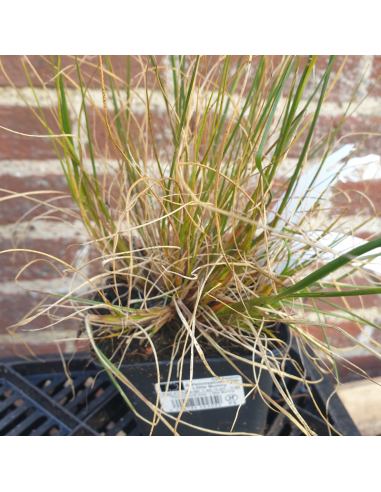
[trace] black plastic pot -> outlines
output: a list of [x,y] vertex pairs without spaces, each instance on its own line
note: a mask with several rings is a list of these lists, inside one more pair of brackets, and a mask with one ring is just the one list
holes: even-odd
[[[264,435],[268,413],[268,407],[257,391],[249,395],[252,388],[248,386],[244,387],[220,382],[217,378],[213,378],[210,372],[201,359],[195,358],[193,369],[192,387],[187,403],[186,410],[182,413],[181,420],[189,425],[181,423],[177,428],[180,435],[211,435],[222,432],[229,433],[234,423],[233,432]],[[190,377],[190,359],[185,359],[182,371],[181,396],[180,401],[179,380],[177,373],[177,363],[173,366],[169,384],[167,379],[170,368],[170,361],[159,362],[162,399],[166,393],[165,403],[163,410],[171,415],[173,419],[167,417],[167,422],[173,426],[186,396]],[[152,362],[126,365],[121,365],[121,371],[134,385],[146,399],[156,406],[158,388],[158,379],[156,363]],[[231,359],[238,371],[234,369],[228,361],[221,357],[209,357],[207,361],[212,371],[223,380],[232,377],[239,383],[244,383],[253,385],[254,379],[251,357],[243,357],[247,362]],[[147,420],[152,421],[153,412],[136,394],[124,387],[130,400],[138,412]],[[271,394],[273,382],[267,370],[263,370],[260,375],[259,388],[267,394]],[[173,433],[163,422],[159,422],[154,428],[153,435],[172,435]],[[290,339],[290,333],[288,327],[280,324],[280,335],[288,346]],[[151,431],[151,426],[143,421],[139,424],[143,432],[147,434]],[[272,353],[277,357],[281,356],[283,349],[274,347]],[[210,430],[203,431],[196,427]],[[257,356],[256,361],[262,362]]]
[[[238,370],[234,369],[228,361],[220,357],[209,357],[207,361],[213,373],[223,379],[235,378],[238,385],[225,384],[213,377],[201,359],[194,359],[191,393],[188,398],[186,409],[181,416],[182,423],[178,425],[177,429],[180,435],[211,435],[215,433],[230,433],[234,422],[233,433],[263,434],[266,426],[268,407],[257,390],[248,395],[254,384],[253,368],[250,357],[243,356],[248,362],[239,361],[232,359]],[[168,377],[170,361],[159,362],[161,394],[166,394],[163,410],[174,418],[165,418],[173,427],[187,393],[187,383],[190,379],[190,359],[185,359],[182,371],[181,394],[179,390],[179,379],[176,375],[177,365],[172,369],[170,382]],[[121,370],[142,395],[155,406],[159,389],[156,362],[140,363],[122,364]],[[153,420],[153,412],[144,401],[126,387],[123,388],[139,414],[149,421]],[[271,393],[273,383],[268,371],[262,370],[258,387],[267,394]],[[287,326],[281,323],[276,326],[277,336],[288,346],[290,342],[290,332]],[[153,428],[153,435],[173,435],[171,429],[161,421]],[[139,424],[143,432],[149,434],[152,426],[143,421]],[[274,346],[271,351],[275,357],[281,357],[283,348]],[[114,295],[112,289],[106,289],[106,295],[111,301]],[[106,314],[106,310],[92,309],[100,314]],[[125,288],[120,294],[124,295],[129,291]],[[252,386],[242,387],[243,382]],[[256,362],[261,362],[261,358],[256,358]],[[197,428],[210,429],[203,431]]]
[[[228,383],[224,384],[213,378],[201,359],[194,360],[192,389],[188,402],[189,411],[182,412],[181,420],[193,426],[204,428],[217,432],[230,432],[244,393],[247,395],[251,388],[234,387]],[[245,400],[239,411],[233,432],[263,434],[265,430],[268,408],[257,392]],[[157,394],[157,369],[155,363],[145,363],[122,366],[121,371],[151,403],[156,404]],[[248,383],[253,381],[253,367],[249,364],[241,361],[233,360],[241,374],[237,373],[224,358],[208,358],[207,362],[214,373],[223,379],[235,376],[238,382]],[[172,370],[171,381],[168,387],[165,410],[176,419],[180,411],[179,386],[175,365]],[[152,422],[153,412],[140,398],[126,388],[127,394],[137,411],[144,417]],[[199,430],[184,424],[178,424],[178,434],[188,436],[211,435],[214,433]],[[166,391],[169,368],[169,361],[159,363],[162,393]],[[268,394],[272,391],[272,381],[267,371],[262,371],[260,382],[260,388]],[[161,421],[154,429],[153,435],[173,435],[173,432]],[[182,381],[190,380],[190,359],[184,361],[182,376]],[[144,434],[150,433],[151,426],[143,421],[139,424]],[[187,392],[186,383],[182,382],[182,390],[181,395],[183,402]],[[166,419],[173,426],[176,420]],[[193,388],[200,388],[195,392]]]

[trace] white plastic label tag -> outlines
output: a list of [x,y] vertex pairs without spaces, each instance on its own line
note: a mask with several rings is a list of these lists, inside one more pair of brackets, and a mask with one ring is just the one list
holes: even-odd
[[[187,401],[186,410],[191,411],[209,410],[215,408],[236,407],[241,404],[245,404],[245,394],[243,386],[240,386],[222,382],[212,376],[211,378],[193,379],[189,396]],[[180,400],[180,385],[179,381],[164,382],[160,384],[160,392],[159,396],[163,411],[170,413],[178,412],[181,408],[185,400],[190,384],[190,380],[181,380],[181,403]],[[232,376],[224,376],[222,379],[238,383],[242,383],[242,377],[237,375]],[[156,382],[155,386],[156,394],[159,390],[159,386]]]

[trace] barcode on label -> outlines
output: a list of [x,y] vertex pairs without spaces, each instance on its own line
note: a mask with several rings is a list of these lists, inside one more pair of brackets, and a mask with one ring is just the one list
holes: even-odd
[[[190,410],[193,408],[218,406],[224,403],[220,395],[213,395],[209,396],[205,395],[198,397],[191,397],[187,399],[186,409]],[[179,400],[173,399],[172,404],[173,409],[181,409],[182,406]],[[184,403],[185,399],[181,402]]]
[[163,382],[155,384],[155,389],[159,396],[161,405],[164,412],[174,413],[180,411],[188,393],[188,398],[185,409],[192,412],[219,409],[229,407],[236,407],[246,404],[245,398],[245,394],[242,382],[242,377],[237,374],[232,376],[223,376],[224,382],[214,377],[189,380]]

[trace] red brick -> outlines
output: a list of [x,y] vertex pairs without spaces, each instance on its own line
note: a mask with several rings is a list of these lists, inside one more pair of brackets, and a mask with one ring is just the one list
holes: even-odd
[[[19,278],[20,281],[25,280],[43,279],[45,280],[56,279],[59,275],[56,268],[62,273],[68,268],[60,262],[42,255],[22,252],[14,252],[0,255],[0,269],[2,276],[1,278],[2,282],[9,281],[14,281],[20,270],[30,262],[37,259],[42,261],[35,262],[22,272]],[[78,240],[77,241],[73,238],[60,238],[56,239],[34,239],[20,242],[17,246],[19,249],[23,248],[49,254],[60,260],[65,261],[68,265],[73,265],[75,258],[81,247]],[[93,245],[88,256],[88,260],[82,260],[82,264],[88,261],[92,261],[88,268],[88,276],[91,277],[98,274],[102,271],[99,260],[97,260],[101,254]],[[10,240],[2,240],[0,237],[0,251],[3,251],[14,248]]]
[[374,59],[373,59],[371,75],[370,76],[370,80],[371,84],[376,84],[374,88],[371,93],[372,98],[373,97],[380,97],[381,95],[381,79],[376,83],[377,79],[381,76],[381,55],[374,55]]
[[[331,128],[332,123],[332,119],[324,116],[320,116],[317,123],[312,140],[310,147],[310,153],[312,153],[315,149],[314,143],[320,142],[321,144],[321,139],[327,135]],[[288,157],[295,158],[299,158],[306,140],[309,131],[309,127],[307,127],[301,137],[294,143],[289,152]],[[304,124],[307,123],[309,116],[305,120],[305,122],[300,126],[300,130],[304,128]],[[319,151],[318,156],[322,156],[322,151]]]
[[[21,252],[15,252],[0,255],[0,264],[1,278],[2,282],[14,280],[21,269],[31,261],[38,259],[41,260],[48,260],[52,265],[44,261],[39,261],[31,265],[23,272],[19,278],[21,280],[46,279],[54,279],[59,275],[56,269],[57,267],[61,272],[67,268],[58,262],[41,255]],[[64,261],[69,264],[72,264],[79,249],[78,242],[73,238],[59,238],[57,239],[28,239],[20,242],[15,246],[20,249],[22,248],[47,253]],[[10,240],[5,240],[0,238],[0,251],[8,250],[14,247]]]
[[[344,71],[343,79],[338,82],[330,97],[330,101],[337,100],[344,93],[343,88],[350,82],[357,77],[356,69],[358,69],[358,60],[351,57],[348,62]],[[328,65],[329,56],[323,55],[319,55],[315,68],[315,76],[311,74],[309,83],[307,84],[303,100],[310,96],[315,88],[317,83],[324,73]],[[284,59],[285,55],[267,55],[266,59],[268,74],[274,73],[280,66]],[[248,87],[252,81],[254,76],[262,55],[256,55],[253,59],[251,72]],[[301,55],[298,71],[297,85],[303,72],[308,59],[307,55]],[[288,96],[293,80],[293,73],[292,71],[284,87],[284,94]],[[334,63],[334,74],[336,74],[337,70],[343,59],[342,55],[339,60]],[[231,63],[231,67],[236,66],[238,55],[236,59]],[[351,88],[356,84],[350,83]],[[331,82],[335,76],[331,75]],[[241,77],[242,84],[244,77]],[[348,96],[344,100],[348,100]],[[243,60],[246,55],[243,55]]]
[[[54,199],[50,204],[59,207],[71,208],[74,212],[75,203],[71,196],[65,177],[61,175],[29,176],[27,178],[8,175],[3,175],[1,178],[1,188],[17,193],[25,193],[31,191],[41,191],[45,193],[31,195],[32,198],[43,201]],[[15,222],[29,212],[25,220],[29,220],[42,214],[51,209],[47,206],[43,205],[39,206],[36,210],[30,211],[38,204],[25,197],[16,197],[0,203],[0,224],[7,224]],[[66,214],[54,211],[51,215],[60,216],[68,220],[74,220]],[[63,194],[48,193],[52,191],[58,191],[70,195],[65,197]],[[0,197],[10,196],[5,192],[0,192]]]
[[334,196],[331,200],[337,214],[341,213],[345,210],[347,210],[346,215],[356,215],[361,213],[369,215],[374,215],[381,214],[381,179],[372,181],[346,182],[346,184],[339,180],[334,189]]
[[[18,87],[29,86],[28,80],[21,62],[23,56],[19,55],[2,55],[0,59],[5,71],[13,83]],[[48,62],[46,61],[38,55],[27,56],[45,82],[51,78],[52,78],[52,70]],[[4,86],[9,85],[9,83],[2,70],[0,72],[0,85]],[[31,79],[34,84],[38,83],[38,78],[27,64]]]
[[[364,156],[370,153],[381,154],[381,137],[377,135],[365,135],[371,133],[381,133],[381,118],[361,117],[353,117],[348,118],[337,134],[335,141],[341,139],[336,148],[339,148],[348,143],[358,144],[362,143],[355,156]],[[329,133],[336,129],[340,123],[342,116],[337,116],[333,118],[328,116],[320,116],[316,125],[310,149],[310,155],[322,143]],[[308,134],[308,127],[302,136],[291,149],[289,153],[289,157],[299,157]],[[324,147],[315,156],[322,156]]]
[[[24,294],[0,294],[0,310],[1,314],[0,325],[0,334],[7,334],[7,328],[17,323],[41,301],[44,299],[44,295],[36,292],[31,292]],[[18,328],[17,332],[21,331],[21,328],[27,330],[31,329],[42,328],[50,324],[51,322],[47,316],[41,316],[25,326]],[[62,322],[55,326],[55,331],[58,332],[65,329],[76,330],[81,326],[81,321],[70,319]],[[62,309],[57,311],[57,316],[67,316],[70,310]],[[45,303],[53,303],[59,299],[55,297],[50,297]]]
[[[25,59],[24,62],[26,66],[31,80],[35,87],[40,87],[39,78],[49,87],[55,87],[54,74],[51,64],[51,60],[50,55],[28,55],[29,60],[38,74],[38,77]],[[22,64],[23,55],[1,55],[0,59],[5,71],[13,84],[17,87],[29,87],[29,82]],[[64,72],[77,82],[77,71],[74,58],[66,55],[61,55],[61,69],[66,69]],[[0,70],[0,86],[6,86],[10,85],[2,70]],[[54,63],[56,63],[56,59],[53,55]],[[68,85],[73,85],[69,83]]]
[[[115,146],[110,137],[103,118],[103,113],[101,118],[92,112],[89,113],[90,131],[94,152],[97,158],[103,158],[106,154],[109,158],[120,159],[121,155],[119,150]],[[147,128],[145,115],[137,114],[133,117],[136,123],[130,123],[129,134],[129,141],[133,143],[130,147],[137,160],[143,154],[144,159],[151,160],[155,158],[154,155],[150,130]],[[151,123],[155,141],[156,151],[162,160],[162,149],[166,154],[165,162],[170,162],[173,152],[173,138],[171,133],[164,131],[170,129],[169,121],[166,113],[160,114],[153,112],[151,114]],[[113,113],[109,112],[108,117],[109,124],[113,135],[116,141],[119,141],[118,134]],[[121,118],[125,134],[128,132],[125,126],[125,120]],[[123,141],[120,146],[124,148]],[[148,144],[145,143],[148,138]]]
[[[58,158],[50,138],[36,138],[24,136],[13,133],[0,129],[0,159],[29,159],[36,160],[41,159]],[[28,107],[22,107],[0,106],[0,125],[14,131],[29,135],[46,135],[47,131],[43,125],[32,112]],[[60,132],[50,112],[48,110],[44,111],[47,122],[52,130],[58,135]]]
[[[6,73],[16,87],[21,87],[30,86],[22,64],[22,55],[1,55],[1,61]],[[54,87],[53,72],[50,62],[50,55],[30,55],[28,58],[44,83],[49,87]],[[86,58],[87,63],[82,63],[81,67],[85,82],[87,84],[92,76],[93,87],[100,87],[100,76],[99,72],[93,75],[93,71],[97,69],[91,65],[98,66],[99,60],[98,54],[93,56],[88,55]],[[148,55],[139,55],[141,59],[141,64],[137,55],[131,55],[130,62],[130,73],[132,86],[135,86],[146,66]],[[126,80],[126,55],[110,55],[112,65],[116,75],[124,81]],[[78,82],[77,70],[74,57],[65,56],[61,56],[61,67],[70,78]],[[38,78],[28,64],[26,63],[31,80],[36,87],[41,86]],[[153,81],[157,81],[150,62],[148,80],[151,85]],[[3,72],[0,70],[0,86],[7,86],[9,83]],[[162,55],[154,55],[159,66],[161,65]],[[106,63],[105,56],[102,56],[104,69],[106,70]],[[107,74],[105,74],[105,83],[108,87],[109,83]],[[79,54],[78,59],[80,64],[83,57]],[[140,85],[144,87],[144,76]],[[69,86],[74,86],[69,82],[67,82]],[[55,56],[53,61],[56,63]]]
[[[346,62],[339,78],[331,92],[329,98],[330,101],[339,101],[346,102],[350,100],[353,95],[360,80],[362,74],[360,74],[360,63],[363,55],[350,55]],[[323,75],[328,65],[329,59],[329,55],[320,55],[317,60],[315,67],[316,79],[318,82]],[[338,55],[334,63],[330,78],[329,85],[332,83],[346,55]]]
[[376,357],[372,355],[367,355],[359,357],[354,357],[350,359],[351,365],[347,362],[343,361],[337,361],[338,365],[338,370],[340,382],[343,383],[360,380],[363,379],[364,375],[362,371],[364,371],[369,377],[374,378],[381,376],[381,360]]
[[[155,69],[153,67],[148,55],[140,55],[140,61],[136,55],[132,55],[130,61],[131,86],[135,88],[138,84],[140,88],[145,88],[145,73],[147,65],[149,59],[147,76],[148,87],[160,90]],[[172,74],[166,68],[171,66],[171,59],[167,60],[165,55],[154,55],[159,70],[159,74],[163,83],[172,86],[173,82]],[[110,58],[115,73],[121,80],[126,81],[126,55],[111,55]],[[220,55],[208,55],[201,58],[198,73],[204,78],[206,73],[210,73],[215,64],[218,62]],[[235,73],[238,61],[241,55],[232,55],[229,67],[229,78]],[[210,77],[210,82],[213,83],[220,78],[223,65],[223,61],[220,61],[218,68],[213,76]],[[187,55],[186,73],[188,73],[188,68],[194,60],[196,55]],[[251,71],[251,80],[255,73],[255,66],[257,66],[259,61],[259,56],[253,60],[253,67]],[[175,55],[176,62],[177,66],[179,64],[178,55]],[[124,84],[119,81],[119,86],[124,88]],[[109,84],[107,75],[105,79],[106,84]],[[244,79],[242,75],[240,83],[241,85]],[[246,55],[242,55],[242,62]],[[276,60],[273,65],[276,66],[277,62]],[[99,83],[99,75],[96,83]],[[104,67],[106,65],[104,57]],[[211,89],[212,85],[208,87]]]
[[[15,193],[42,192],[29,195],[30,199],[26,196],[24,197],[16,196],[0,203],[0,224],[11,224],[22,218],[25,221],[49,212],[49,216],[54,217],[61,218],[70,222],[77,218],[80,219],[80,214],[74,200],[71,195],[70,189],[64,175],[47,174],[43,176],[33,176],[21,177],[9,175],[5,175],[1,176],[1,188]],[[100,184],[100,189],[105,191],[108,195],[110,189],[111,180],[108,176],[105,181],[103,175],[98,175],[98,180]],[[114,183],[111,193],[114,197],[117,195],[118,191]],[[11,196],[6,192],[0,191],[0,198]],[[62,211],[55,210],[48,205],[63,209]],[[32,199],[44,202],[43,204],[39,204]],[[109,202],[115,204],[116,202],[109,198]],[[49,204],[45,204],[49,199]],[[29,214],[23,218],[25,214]]]
[[[130,79],[131,85],[134,89],[137,85],[140,87],[145,87],[145,74],[148,60],[149,60],[147,77],[148,87],[153,87],[155,84],[157,89],[159,88],[155,70],[149,58],[149,55],[130,55]],[[99,63],[99,55],[90,56],[88,55],[85,62],[81,63],[82,56],[78,56],[78,60],[81,65],[81,72],[85,83],[89,83],[92,88],[101,88],[101,77],[100,72],[97,68]],[[127,79],[127,55],[109,55],[113,71],[116,77],[112,81],[125,91],[126,86],[125,83]],[[109,77],[107,71],[106,55],[102,55],[103,67],[105,71],[104,76],[104,80],[106,87],[110,87]],[[153,55],[159,68],[160,75],[163,79],[162,59],[164,55]],[[64,66],[76,64],[74,58],[67,57],[62,59],[62,65]],[[70,70],[70,77],[76,82],[78,81],[77,70],[75,66],[74,70]],[[72,84],[68,83],[69,87]]]
[[[346,297],[346,301],[351,309],[365,309],[375,307],[379,307],[381,312],[381,295],[364,295],[360,296]],[[330,301],[341,307],[345,307],[344,303],[340,297],[327,299]],[[325,304],[318,301],[317,306],[327,311],[331,310],[328,305]],[[363,281],[361,285],[366,284]],[[364,314],[366,318],[366,310]],[[328,289],[325,290],[328,291]]]
[[[340,100],[347,101],[353,93],[360,77],[360,62],[363,55],[350,55],[340,78],[331,94],[331,100]],[[18,87],[28,86],[29,84],[22,65],[20,55],[13,55],[9,56],[3,55],[1,60],[5,70],[14,84]],[[49,56],[30,55],[29,59],[45,83],[49,86],[54,86],[53,75]],[[130,61],[131,81],[133,86],[137,83],[147,64],[148,55],[139,55],[131,55]],[[126,80],[126,55],[111,55],[110,59],[116,74],[122,81]],[[73,57],[61,56],[62,69],[69,67],[66,72],[73,80],[77,81],[75,62]],[[82,65],[86,81],[93,75],[94,68],[91,64],[98,65],[98,55],[86,57],[88,64]],[[323,74],[328,62],[329,55],[320,55],[316,64],[316,80]],[[380,56],[376,54],[371,75],[373,80],[380,72]],[[210,69],[218,59],[218,55],[209,55],[206,57],[207,69]],[[275,68],[280,63],[282,55],[274,55],[272,59],[268,58],[270,64]],[[150,62],[148,80],[150,86],[157,81]],[[333,74],[335,75],[343,60],[345,55],[339,55],[334,65]],[[159,68],[165,63],[164,55],[154,55]],[[233,55],[230,66],[233,73],[240,55]],[[2,72],[0,72],[0,85],[10,85]],[[34,84],[39,85],[38,79],[29,67],[30,76]],[[96,73],[94,85],[99,87],[100,81],[99,75]],[[256,56],[253,61],[253,68],[257,65],[260,57]],[[203,66],[205,60],[201,59],[200,66]],[[144,86],[144,77],[139,85]],[[106,67],[105,56],[103,56],[104,67]],[[161,70],[162,79],[164,77],[163,69]],[[104,82],[108,85],[107,75]],[[301,70],[305,61],[301,61]],[[78,56],[80,62],[82,56]],[[333,80],[334,75],[330,78]]]
[[[366,308],[379,307],[380,309],[380,318],[381,316],[381,295],[375,294],[370,295],[354,296],[344,297],[350,309],[365,309],[363,317],[366,318]],[[376,287],[370,281],[359,275],[357,275],[350,278],[343,279],[339,282],[346,284],[350,288],[354,289],[358,286],[367,287]],[[315,303],[318,308],[327,311],[333,311],[337,309],[317,299],[315,299]],[[342,307],[346,308],[345,304],[340,296],[338,292],[338,297],[329,298],[326,300]],[[325,288],[323,292],[336,291],[336,289],[332,288]]]
[[43,176],[34,176],[20,177],[6,174],[1,177],[2,189],[15,191],[21,193],[38,190],[45,191],[55,190],[66,193],[70,193],[65,176],[57,174],[47,174]]
[[[100,117],[92,108],[88,112],[90,132],[90,136],[94,154],[96,158],[103,158],[106,156],[112,159],[118,159],[121,155],[119,151],[115,146],[110,137],[104,119],[102,112]],[[108,116],[108,120],[112,134],[118,142],[118,133],[113,119],[115,114],[109,111]],[[89,147],[86,145],[87,156],[90,157]],[[123,122],[123,124],[125,119],[121,118]]]
[[356,237],[358,237],[365,240],[370,240],[375,239],[375,237],[379,235],[379,231],[376,232],[376,236],[374,231],[364,231],[362,232],[356,232]]
[[[355,344],[352,340],[336,329],[324,326],[325,332],[332,347],[337,348],[352,347],[361,347]],[[361,336],[362,332],[358,325],[354,322],[337,319],[336,321],[330,321],[330,324],[337,326],[356,339]],[[308,326],[308,332],[319,340],[325,344],[326,342],[322,328],[318,326]],[[381,331],[374,329],[370,337],[378,343],[381,343]],[[360,323],[360,325],[364,330],[365,325]],[[376,348],[374,344],[371,348]],[[344,357],[347,356],[343,352]]]
[[[148,71],[147,78],[149,88],[155,83],[159,89],[155,70],[149,58],[149,55],[131,55],[130,60],[130,79],[132,87],[135,87],[140,79],[139,87],[145,87],[145,73],[147,66],[148,61]],[[127,73],[127,55],[110,55],[111,64],[114,72],[121,80],[126,81]],[[163,79],[163,70],[160,68],[163,64],[163,55],[153,55],[159,68],[159,73]],[[103,55],[103,64],[106,69],[106,60]],[[119,83],[119,87],[123,87],[123,84]],[[104,80],[109,84],[108,78]],[[97,80],[100,80],[99,75]]]
[[90,341],[85,338],[81,338],[75,342],[75,351],[78,352],[90,352]]
[[[353,116],[348,118],[343,126],[338,133],[338,138],[344,137],[341,141],[342,145],[349,143],[359,144],[365,137],[366,139],[361,145],[356,155],[360,156],[369,154],[370,153],[381,154],[381,117],[357,117]],[[334,121],[337,125],[341,119],[337,117]],[[366,135],[371,133],[378,135]]]
[[[329,324],[333,325],[338,326],[342,329],[348,333],[353,336],[357,336],[360,332],[359,328],[355,322],[340,320],[338,317],[336,321],[330,320]],[[325,340],[323,331],[320,326],[309,326],[308,331],[315,336],[320,340]],[[324,326],[326,333],[329,338],[341,338],[346,336],[341,334],[335,329],[330,327]]]

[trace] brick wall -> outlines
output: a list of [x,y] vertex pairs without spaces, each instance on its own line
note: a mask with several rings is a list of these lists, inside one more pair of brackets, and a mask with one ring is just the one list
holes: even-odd
[[[39,261],[31,264],[20,278],[21,288],[14,280],[21,266],[38,258],[34,254],[16,253],[0,256],[0,358],[16,354],[25,355],[29,353],[22,339],[9,335],[6,329],[28,313],[37,303],[43,301],[45,292],[52,291],[67,292],[69,286],[67,279],[61,280],[59,272],[65,268],[56,262],[54,268],[46,262]],[[81,261],[89,254],[88,249],[77,245],[85,240],[85,232],[80,222],[73,222],[69,215],[61,214],[64,223],[48,217],[43,221],[29,221],[43,212],[49,213],[49,208],[42,206],[31,211],[38,203],[22,198],[0,202],[0,251],[17,245],[55,255],[66,262]],[[18,193],[51,190],[67,193],[68,188],[59,163],[49,139],[32,139],[0,130],[0,188]],[[381,56],[377,55],[349,56],[341,78],[326,104],[320,119],[318,133],[324,131],[341,116],[363,74],[367,70],[359,91],[359,96],[364,96],[381,73]],[[0,72],[0,125],[27,134],[44,134],[44,129],[10,86],[5,76]],[[82,345],[74,340],[81,322],[74,319],[59,326],[54,333],[50,330],[23,333],[23,339],[36,354],[57,352],[56,338],[63,340],[59,344],[62,352],[70,352]],[[367,214],[365,195],[372,196],[376,204],[377,214],[381,214],[381,181],[368,181],[364,183],[338,183],[336,192],[339,200],[354,192],[353,202],[347,211],[348,224],[358,219],[357,213]],[[362,106],[351,118],[344,131],[355,134],[366,130],[381,134],[381,84],[378,84]],[[1,61],[12,82],[18,87],[29,104],[36,107],[19,56],[2,56]],[[357,313],[370,315],[376,321],[381,321],[381,305],[379,296],[373,296],[355,307]],[[366,326],[346,325],[342,327],[366,343],[367,335],[374,336],[374,330]],[[381,136],[369,137],[362,149],[361,154],[373,153],[381,155]],[[49,193],[35,197],[69,207],[75,207],[71,198]],[[44,81],[51,80],[50,67],[41,59],[33,55],[30,60],[34,63]],[[363,239],[380,229],[380,220],[373,220],[358,233]],[[328,334],[339,348],[348,347],[348,341],[333,331]],[[364,357],[364,349],[356,349],[342,354],[354,357]],[[43,320],[34,320],[27,329],[37,329],[43,327]],[[123,72],[123,57],[113,57],[113,62]],[[132,75],[138,78],[140,69],[138,64],[132,64]],[[325,57],[323,55],[316,68],[317,74],[324,68]],[[361,137],[354,135],[344,140],[358,142]],[[161,98],[156,104],[156,111],[162,111]],[[48,82],[53,100],[54,96],[53,82]],[[134,110],[138,113],[143,110],[137,102]],[[319,329],[313,328],[312,333],[321,336]],[[64,58],[64,64],[71,64],[70,60]],[[0,191],[0,197],[6,196],[6,192]],[[376,340],[381,344],[381,338],[376,334]],[[297,155],[290,155],[291,162]],[[101,105],[101,95],[99,91],[98,97]],[[342,62],[340,56],[336,66]],[[52,118],[47,111],[47,119]],[[33,82],[38,82],[35,76]]]

